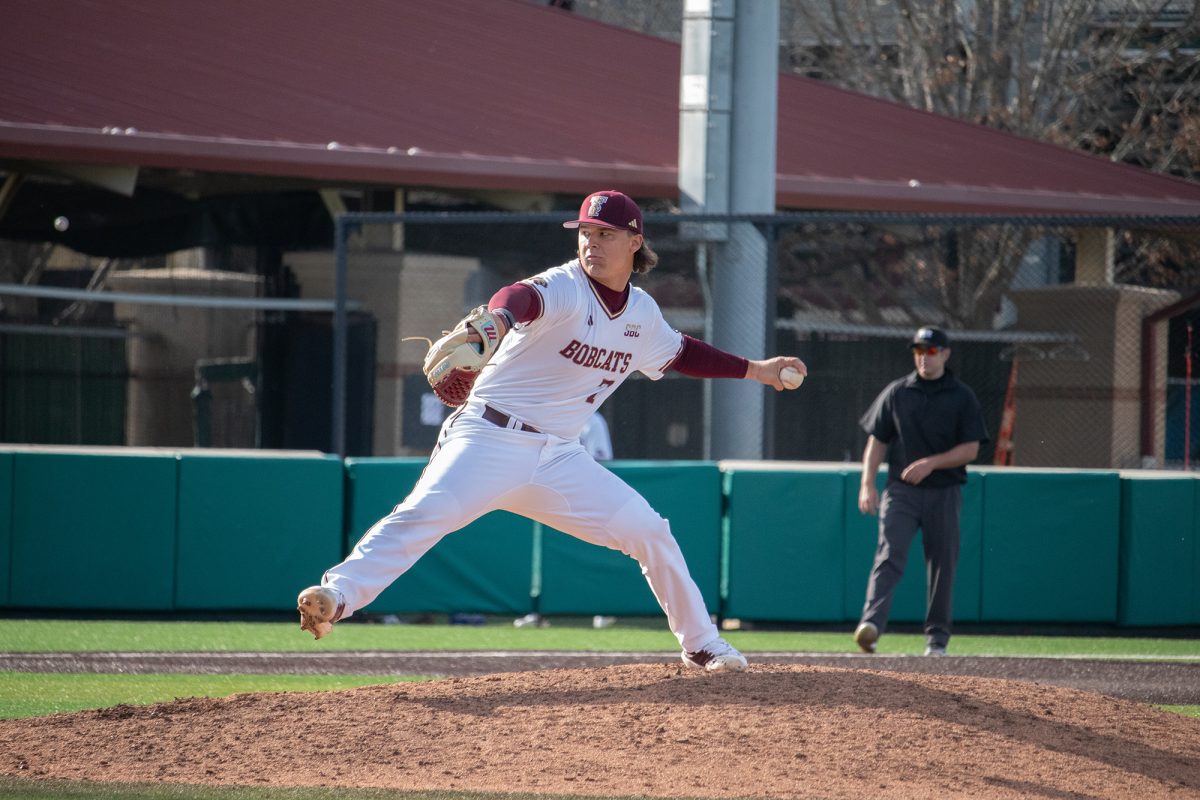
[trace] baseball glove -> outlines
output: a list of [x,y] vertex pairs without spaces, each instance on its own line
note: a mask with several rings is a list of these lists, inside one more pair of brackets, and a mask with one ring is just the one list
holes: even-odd
[[[440,400],[448,406],[457,407],[464,403],[483,366],[490,360],[499,344],[502,325],[498,322],[498,316],[484,305],[473,310],[448,333],[431,345],[424,359],[423,370],[431,387]],[[472,331],[478,334],[479,341],[470,341]]]

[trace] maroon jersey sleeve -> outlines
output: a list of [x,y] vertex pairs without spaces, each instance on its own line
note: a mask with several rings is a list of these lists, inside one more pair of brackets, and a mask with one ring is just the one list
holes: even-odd
[[725,352],[707,343],[684,334],[681,352],[671,365],[670,369],[692,377],[707,378],[745,378],[749,363],[746,358]]
[[541,299],[536,289],[526,283],[515,283],[501,289],[492,296],[488,305],[489,310],[494,311],[499,308],[507,309],[515,323],[524,323],[531,322],[541,314]]

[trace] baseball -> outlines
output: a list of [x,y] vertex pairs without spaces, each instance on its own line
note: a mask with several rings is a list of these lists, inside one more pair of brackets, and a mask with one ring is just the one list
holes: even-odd
[[787,389],[796,389],[803,383],[805,376],[797,369],[789,366],[782,369],[779,374],[780,380]]
[[57,231],[62,232],[66,231],[69,227],[70,223],[68,218],[64,216],[57,216],[53,222],[53,226]]

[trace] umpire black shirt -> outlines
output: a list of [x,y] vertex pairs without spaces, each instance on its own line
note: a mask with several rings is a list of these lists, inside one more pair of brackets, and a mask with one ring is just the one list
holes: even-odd
[[[974,392],[947,369],[939,379],[923,380],[916,371],[891,383],[883,390],[860,420],[863,430],[887,445],[888,483],[899,480],[904,468],[917,460],[947,451],[960,444],[973,441],[986,442],[988,437],[980,406]],[[934,470],[919,486],[930,488],[942,488],[966,482],[966,469],[964,465],[955,468]]]

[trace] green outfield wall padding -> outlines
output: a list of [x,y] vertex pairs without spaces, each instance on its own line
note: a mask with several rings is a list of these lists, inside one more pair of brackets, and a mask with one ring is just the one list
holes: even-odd
[[[171,609],[175,556],[176,492],[177,465],[174,456],[137,455],[133,456],[18,452],[13,455],[13,500],[11,605],[18,607],[67,609],[142,610],[167,610]],[[220,572],[211,577],[225,584]]]
[[1193,614],[1191,624],[1200,624],[1200,480],[1193,481],[1194,491],[1193,514],[1194,525],[1192,530],[1193,538],[1193,569],[1192,573],[1193,579]]
[[343,525],[343,463],[335,456],[184,455],[179,456],[179,517],[175,607],[181,610],[292,610],[299,590],[319,581],[322,571],[340,557]]
[[1196,491],[1200,481],[1183,475],[1143,477],[1127,473],[1120,478],[1121,504],[1119,609],[1119,624],[1132,626],[1185,625],[1195,622],[1196,570]]
[[960,519],[960,552],[955,584],[953,611],[955,622],[968,623],[982,621],[982,549],[983,523],[986,512],[984,494],[984,477],[969,468],[967,482],[962,488],[962,509]]
[[9,453],[0,453],[0,605],[7,606],[11,603],[10,590],[13,508],[13,455]]
[[[506,512],[494,512],[445,537],[363,611],[370,614],[403,614],[429,612],[459,612],[522,615],[531,611],[532,555],[532,521]],[[381,518],[390,513],[410,492],[428,461],[424,459],[368,459],[347,460],[349,537],[346,552]]]
[[[343,558],[360,535],[404,498],[420,476],[427,459],[339,459],[332,457],[139,452],[15,451],[0,452],[0,605],[11,608],[123,611],[289,611],[298,592]],[[1200,624],[1200,480],[1183,474],[972,467],[964,491],[961,549],[955,595],[956,622],[1115,623],[1131,626]],[[876,540],[876,519],[857,512],[858,465],[688,461],[684,462],[611,462],[610,470],[638,490],[669,522],[710,611],[750,620],[846,623],[847,634],[859,615]],[[498,511],[447,537],[365,610],[369,613],[475,612],[519,616],[535,608],[547,614],[661,614],[632,558],[559,533],[512,514]],[[893,608],[892,623],[919,623],[924,617],[925,574],[918,537]]]
[[844,573],[847,478],[844,470],[736,467],[726,470],[727,517],[728,581],[725,614],[733,618],[814,622],[840,621],[845,618],[846,599]]
[[[962,487],[963,503],[960,518],[960,552],[954,591],[954,618],[957,623],[978,622],[980,618],[980,553],[983,513],[983,477],[975,471],[968,471],[968,482]],[[857,506],[861,471],[856,470],[846,475],[846,559],[845,563],[846,603],[844,611],[846,620],[855,624],[859,620],[865,601],[865,594],[878,540],[879,515],[863,515]],[[923,623],[926,611],[927,579],[923,549],[923,535],[919,532],[910,550],[903,578],[894,596],[889,623]],[[878,476],[877,487],[881,495],[886,485],[886,467]]]
[[[607,467],[646,499],[650,506],[670,523],[671,531],[679,545],[691,575],[711,613],[719,611],[721,504],[721,474],[714,462],[639,462],[613,461]],[[659,615],[663,612],[652,595],[636,561],[622,552],[585,542],[547,526],[542,535],[539,611],[544,614]]]
[[1006,470],[992,469],[984,475],[984,503],[981,618],[986,622],[1117,622],[1120,493],[1119,478],[1117,472],[1091,471]]

